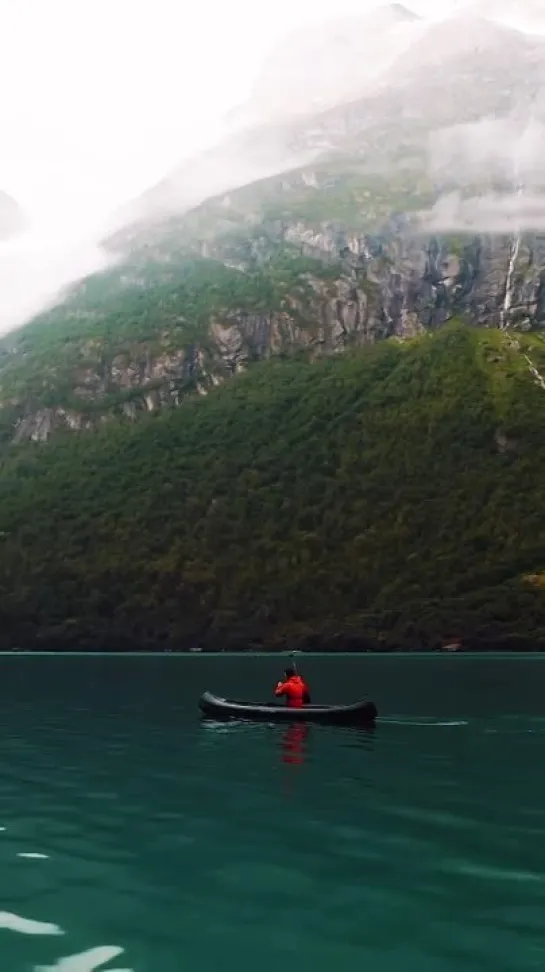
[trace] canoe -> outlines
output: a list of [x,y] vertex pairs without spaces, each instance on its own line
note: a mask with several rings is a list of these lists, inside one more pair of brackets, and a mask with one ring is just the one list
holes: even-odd
[[230,719],[258,721],[291,722],[312,722],[324,724],[352,726],[373,726],[378,713],[375,704],[368,700],[363,700],[347,705],[306,705],[300,708],[292,708],[281,702],[254,703],[221,698],[207,691],[199,699],[199,708],[206,716],[218,719]]

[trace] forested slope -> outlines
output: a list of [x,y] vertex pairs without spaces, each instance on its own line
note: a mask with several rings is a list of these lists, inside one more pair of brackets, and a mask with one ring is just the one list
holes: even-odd
[[2,647],[56,648],[215,647],[433,647],[445,639],[463,638],[469,647],[545,647],[545,392],[529,371],[526,353],[538,367],[545,357],[539,337],[520,337],[518,346],[505,334],[453,325],[411,342],[386,342],[351,355],[310,363],[304,359],[261,363],[206,396],[129,424],[119,421],[88,433],[58,433],[47,445],[27,444],[9,449],[0,466],[0,627]]

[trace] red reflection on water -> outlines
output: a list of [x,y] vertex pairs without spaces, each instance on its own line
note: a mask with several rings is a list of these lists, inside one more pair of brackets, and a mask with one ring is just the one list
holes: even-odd
[[289,725],[283,734],[281,740],[282,762],[293,765],[303,765],[305,756],[305,743],[309,733],[309,725],[305,723],[294,723]]

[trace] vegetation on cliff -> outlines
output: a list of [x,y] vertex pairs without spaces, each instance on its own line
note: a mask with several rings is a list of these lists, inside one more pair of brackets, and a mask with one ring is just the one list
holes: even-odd
[[366,170],[362,162],[339,157],[336,162],[292,170],[209,199],[189,212],[126,228],[108,241],[117,261],[109,268],[74,285],[61,302],[0,341],[0,448],[28,439],[46,439],[58,428],[88,428],[114,417],[136,418],[140,414],[181,402],[195,391],[205,392],[258,359],[310,351],[316,356],[352,349],[392,336],[407,338],[459,316],[481,326],[507,324],[522,331],[543,329],[545,321],[545,284],[539,272],[545,253],[543,240],[529,236],[518,241],[516,267],[506,278],[512,248],[508,237],[482,237],[469,234],[421,235],[416,212],[429,210],[439,191],[426,176],[423,161],[379,174]]
[[473,647],[545,645],[545,444],[545,393],[530,375],[522,350],[539,363],[543,356],[539,337],[522,338],[518,351],[503,333],[450,326],[434,335],[406,343],[390,342],[341,358],[265,362],[201,398],[130,424],[113,422],[92,433],[61,433],[46,446],[28,444],[8,450],[0,464],[0,641],[3,646],[62,648],[185,647],[198,643],[206,647],[432,647],[445,639],[460,638]]
[[[174,382],[179,393],[195,388],[195,380],[207,374],[207,358],[213,357],[208,368],[217,380],[229,374],[215,352],[209,326],[215,321],[228,324],[233,315],[283,314],[301,328],[314,328],[316,312],[316,295],[310,280],[319,281],[324,288],[342,272],[338,265],[325,265],[302,256],[293,246],[272,247],[265,264],[242,269],[211,259],[180,257],[180,262],[167,263],[149,262],[126,267],[123,275],[118,268],[91,277],[75,287],[68,299],[7,337],[0,343],[0,443],[10,441],[19,418],[45,408],[71,409],[81,416],[110,412],[130,398],[143,398],[150,389]],[[194,374],[182,366],[174,377],[165,371],[159,378],[146,379],[146,365],[164,355],[166,359],[181,352],[188,360],[196,349],[203,360]],[[125,378],[132,371],[132,383]]]

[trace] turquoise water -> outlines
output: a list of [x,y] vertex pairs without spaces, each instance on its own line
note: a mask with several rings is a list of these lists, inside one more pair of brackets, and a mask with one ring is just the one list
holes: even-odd
[[300,661],[317,701],[346,700],[369,693],[384,716],[373,733],[323,727],[299,728],[201,723],[195,705],[204,687],[226,694],[261,698],[276,679],[285,659],[176,657],[78,658],[20,656],[1,658],[0,712],[4,730],[0,744],[0,933],[3,967],[11,972],[47,967],[64,972],[131,969],[135,972],[349,970],[372,964],[374,972],[541,971],[545,966],[545,705],[543,697],[545,658],[391,657],[306,658]]

